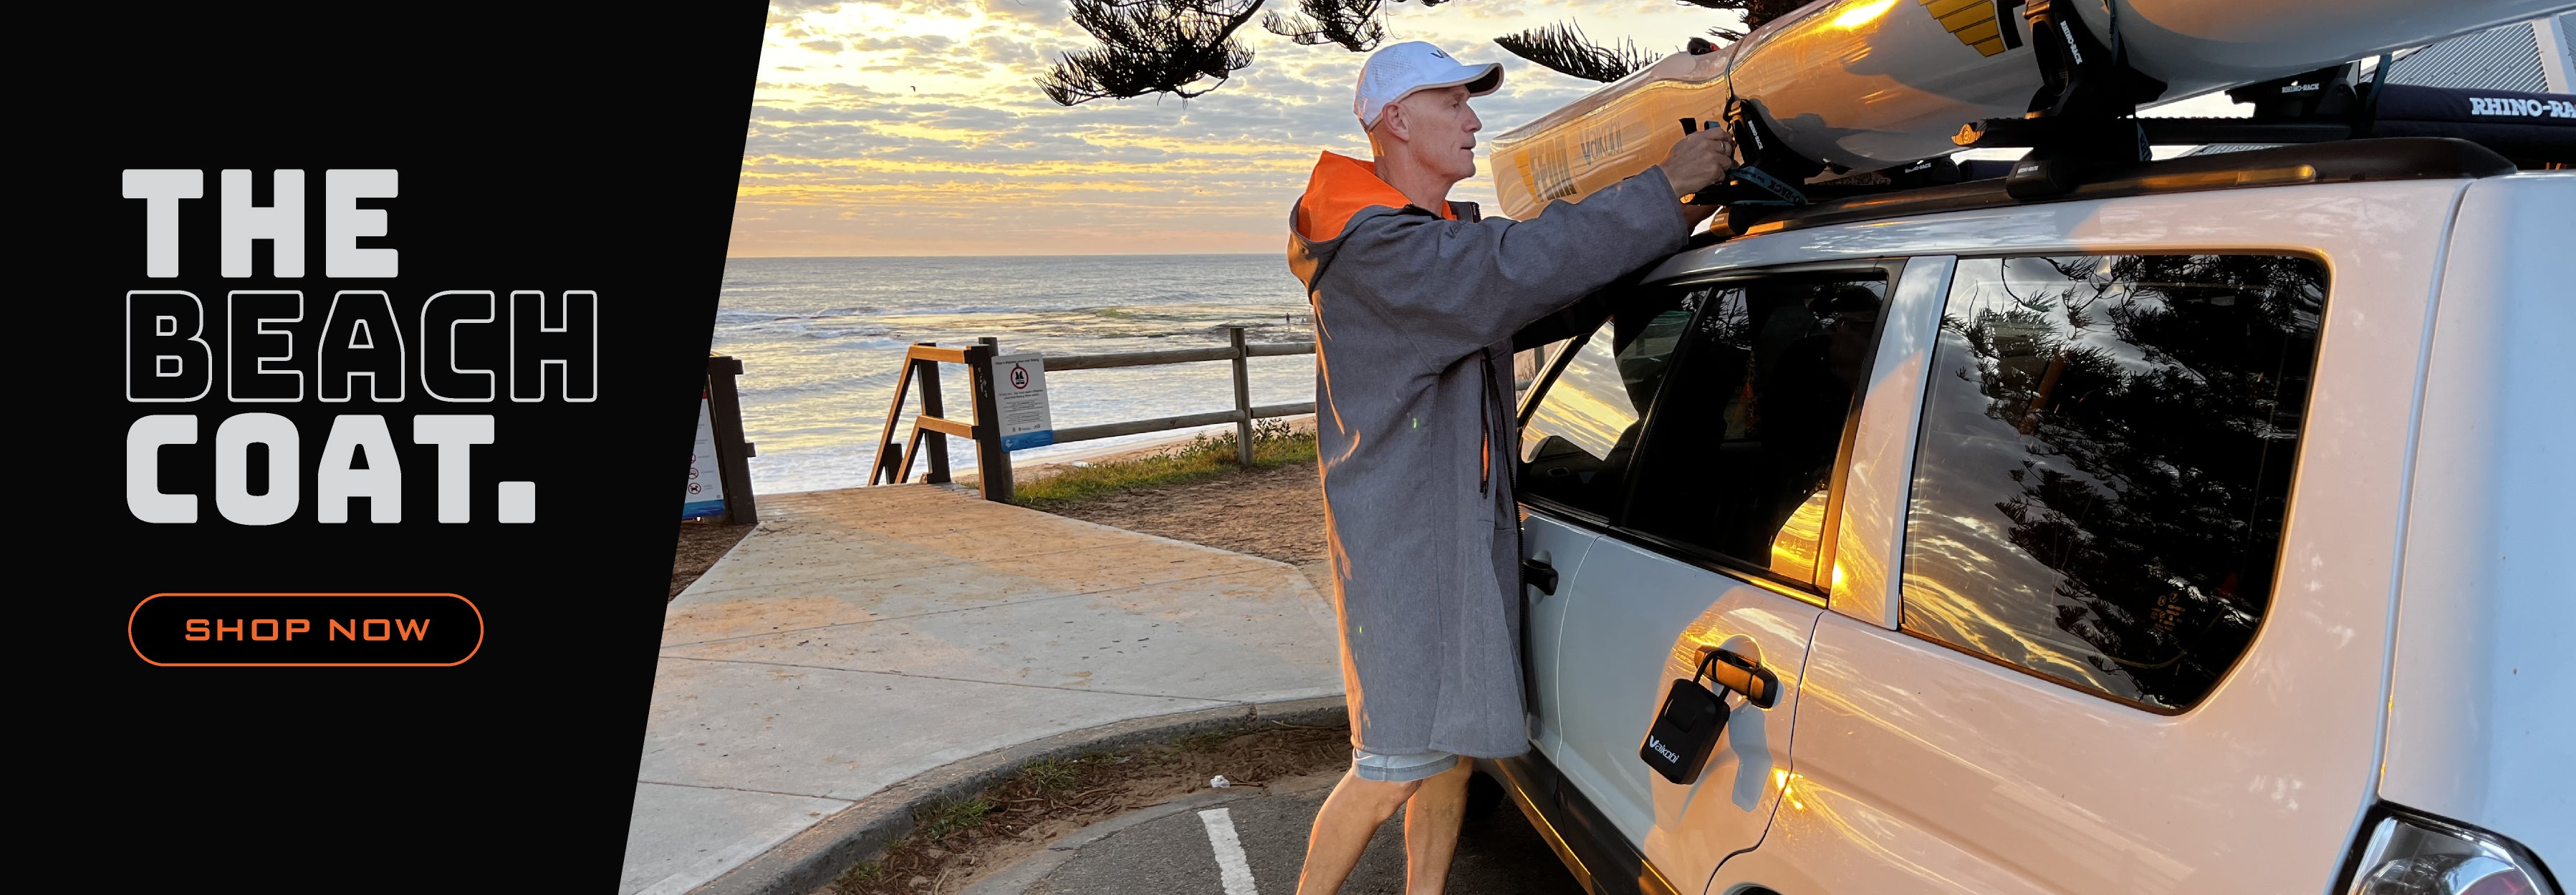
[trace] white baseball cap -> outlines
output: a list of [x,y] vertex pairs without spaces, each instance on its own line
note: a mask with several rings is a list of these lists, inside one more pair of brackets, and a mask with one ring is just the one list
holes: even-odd
[[1385,106],[1421,89],[1466,85],[1470,96],[1484,96],[1499,88],[1503,72],[1500,63],[1462,64],[1428,42],[1412,41],[1385,46],[1372,54],[1363,66],[1356,93],[1355,112],[1364,128],[1373,128]]

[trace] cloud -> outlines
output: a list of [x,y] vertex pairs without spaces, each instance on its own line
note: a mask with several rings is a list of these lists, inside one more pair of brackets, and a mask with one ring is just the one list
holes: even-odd
[[[1282,213],[1301,190],[1318,151],[1367,152],[1350,108],[1351,85],[1363,56],[1334,47],[1308,47],[1247,30],[1258,59],[1210,94],[1188,101],[1166,96],[1056,106],[1032,82],[1057,53],[1096,45],[1066,18],[1066,0],[846,0],[840,3],[777,3],[749,125],[732,250],[745,255],[951,253],[1277,251]],[[1599,86],[1540,70],[1493,47],[1490,37],[1575,15],[1597,40],[1634,39],[1642,46],[1676,43],[1714,23],[1707,10],[1667,8],[1657,0],[1480,0],[1425,9],[1413,4],[1390,5],[1389,40],[1429,39],[1468,59],[1504,62],[1506,89],[1476,102],[1488,136],[1538,116]],[[1454,198],[1491,202],[1491,171],[1456,187]]]
[[957,44],[956,40],[940,35],[902,36],[887,38],[865,38],[851,43],[852,48],[868,51],[885,51],[894,50],[936,52],[944,51]]
[[1030,43],[1024,40],[996,34],[989,34],[972,41],[969,45],[976,59],[987,63],[1034,70],[1050,61]]
[[972,18],[979,12],[981,5],[979,0],[855,0],[856,4],[916,15],[934,15],[955,18]]
[[1052,28],[1069,28],[1070,4],[1064,0],[983,0],[983,11],[988,18],[1020,21]]

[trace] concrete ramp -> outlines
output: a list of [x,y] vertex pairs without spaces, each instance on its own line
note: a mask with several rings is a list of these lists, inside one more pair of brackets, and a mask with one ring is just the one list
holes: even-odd
[[673,601],[668,610],[620,892],[681,893],[700,885],[888,785],[983,752],[1116,721],[1234,704],[1339,695],[1342,689],[1332,611],[1297,569],[1286,564],[993,503],[947,486],[907,485],[763,496],[760,527]]

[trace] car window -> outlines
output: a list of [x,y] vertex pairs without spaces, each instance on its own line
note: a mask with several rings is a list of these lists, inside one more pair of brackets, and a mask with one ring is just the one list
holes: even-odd
[[1871,356],[1887,284],[1882,271],[1794,275],[1709,286],[1704,310],[1691,328],[1642,459],[1627,527],[1803,583],[1812,583],[1827,517],[1830,477]]
[[1522,496],[1543,498],[1608,519],[1616,516],[1628,465],[1647,410],[1663,378],[1663,370],[1703,291],[1657,290],[1626,300],[1596,330],[1562,350],[1569,354],[1523,425],[1516,491]]
[[2324,267],[2311,259],[2270,255],[2147,255],[1990,258],[1959,260],[1946,305],[1925,406],[1903,558],[1901,627],[1906,631],[2085,689],[2160,709],[2187,708],[2210,690],[2247,647],[2266,610],[2306,407],[2326,282]]

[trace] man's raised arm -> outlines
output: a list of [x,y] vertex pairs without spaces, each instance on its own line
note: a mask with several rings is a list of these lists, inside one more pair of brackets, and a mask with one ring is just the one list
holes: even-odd
[[1682,205],[1679,198],[1718,179],[1733,150],[1721,131],[1710,128],[1684,138],[1662,164],[1571,203],[1559,200],[1529,222],[1493,219],[1468,224],[1419,214],[1383,215],[1364,222],[1347,237],[1337,262],[1351,270],[1405,271],[1402,277],[1373,277],[1354,284],[1354,293],[1374,302],[1413,339],[1433,369],[1511,336],[1514,332],[1683,247],[1692,228],[1714,209]]

